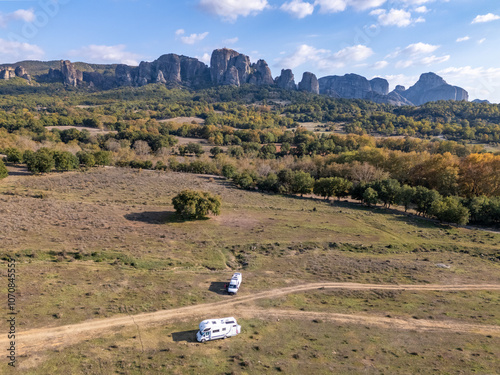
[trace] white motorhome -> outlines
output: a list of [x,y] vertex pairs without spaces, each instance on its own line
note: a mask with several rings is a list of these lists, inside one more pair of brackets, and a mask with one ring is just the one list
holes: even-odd
[[227,288],[228,293],[233,295],[237,293],[242,281],[242,274],[240,273],[234,273]]
[[241,326],[237,324],[236,318],[231,317],[214,319],[209,319],[202,321],[199,325],[199,330],[197,333],[197,341],[202,342],[219,339],[224,339],[228,337],[235,336],[241,332]]

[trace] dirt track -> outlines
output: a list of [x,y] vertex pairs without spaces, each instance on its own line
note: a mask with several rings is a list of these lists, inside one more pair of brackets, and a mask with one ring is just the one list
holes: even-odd
[[[388,285],[341,283],[312,283],[282,288],[262,292],[251,295],[242,295],[222,301],[148,313],[139,314],[132,316],[122,316],[98,320],[92,320],[77,324],[50,328],[37,329],[19,333],[16,338],[18,354],[31,354],[41,350],[57,348],[75,344],[82,341],[112,333],[122,328],[136,325],[141,328],[174,320],[184,320],[188,318],[201,317],[205,318],[214,315],[232,315],[246,318],[255,317],[267,319],[291,318],[302,319],[318,319],[340,323],[368,325],[394,329],[425,331],[431,330],[487,334],[500,337],[500,326],[477,325],[450,321],[419,320],[411,319],[391,318],[378,316],[282,310],[272,309],[263,309],[246,306],[243,304],[260,299],[273,298],[292,293],[320,289],[379,290],[451,291],[496,290],[500,291],[500,285]],[[1,347],[7,346],[7,341],[3,336],[0,342]],[[194,321],[195,326],[199,319]]]

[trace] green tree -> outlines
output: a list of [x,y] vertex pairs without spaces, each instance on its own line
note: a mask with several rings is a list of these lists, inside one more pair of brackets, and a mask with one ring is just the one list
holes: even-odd
[[403,205],[405,209],[405,213],[407,211],[414,199],[415,193],[415,188],[408,185],[403,185],[399,190],[396,197],[396,203],[400,205]]
[[171,200],[177,213],[177,214],[186,219],[200,219],[206,217],[210,212],[214,215],[220,215],[221,200],[220,196],[211,194],[211,193],[201,191],[183,190]]
[[469,220],[470,214],[468,209],[462,205],[458,197],[450,196],[443,199],[434,201],[431,208],[431,212],[437,219],[441,221],[463,225],[467,224]]
[[3,152],[6,154],[8,163],[9,162],[16,163],[21,163],[23,158],[21,157],[23,156],[19,149],[12,147],[8,148]]
[[293,175],[291,186],[290,186],[292,194],[299,194],[301,195],[311,193],[313,188],[314,182],[314,178],[310,176],[310,174],[306,172],[302,171],[295,171]]
[[77,169],[79,166],[79,159],[74,155],[70,152],[66,151],[55,151],[53,155],[55,164],[55,168],[59,171],[67,171]]
[[369,206],[374,205],[378,202],[378,195],[376,190],[370,187],[369,187],[364,191],[363,196],[363,202]]
[[416,186],[415,191],[413,202],[416,206],[417,213],[427,216],[431,214],[432,204],[440,199],[441,199],[441,195],[437,191],[426,188],[421,186]]
[[53,153],[47,148],[42,148],[32,154],[25,154],[26,157],[25,160],[29,171],[36,174],[50,172],[55,166],[55,162],[53,157]]
[[373,187],[377,192],[380,201],[384,202],[384,206],[389,207],[397,202],[397,195],[400,189],[400,184],[397,180],[393,179],[385,179],[387,180],[378,181],[373,183]]
[[112,153],[109,151],[98,151],[94,153],[95,165],[105,166],[111,164],[111,159]]
[[231,164],[224,164],[222,168],[222,174],[226,179],[230,179],[234,177],[237,171],[235,166]]
[[2,179],[8,176],[8,171],[3,161],[3,160],[0,159],[0,179]]
[[194,153],[197,157],[201,156],[204,152],[202,147],[201,144],[197,143],[188,143],[186,146],[186,151],[189,153]]
[[83,151],[79,151],[76,155],[78,159],[80,164],[85,166],[88,167],[93,167],[95,164],[95,159],[93,154],[88,152]]
[[222,148],[221,148],[217,146],[210,148],[210,152],[214,157],[222,153],[223,153],[223,152]]

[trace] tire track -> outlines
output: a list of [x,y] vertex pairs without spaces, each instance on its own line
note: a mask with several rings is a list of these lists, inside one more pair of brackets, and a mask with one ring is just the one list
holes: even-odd
[[[423,291],[453,291],[500,290],[500,285],[495,284],[477,285],[473,284],[461,285],[438,285],[434,284],[420,285],[388,285],[326,282],[304,284],[264,291],[250,295],[241,295],[227,300],[147,313],[143,313],[132,316],[121,316],[104,319],[86,321],[81,323],[63,326],[37,329],[21,332],[16,335],[17,353],[19,355],[36,352],[42,350],[58,348],[75,344],[79,342],[119,331],[124,328],[132,326],[139,326],[146,327],[170,321],[177,321],[195,317],[205,318],[209,315],[234,315],[238,317],[278,318],[287,317],[302,319],[314,319],[318,318],[341,323],[374,325],[394,329],[410,329],[419,331],[438,330],[444,330],[458,332],[470,332],[500,336],[500,326],[494,326],[467,324],[450,321],[438,321],[392,318],[364,315],[331,313],[249,308],[243,305],[249,302],[261,299],[270,299],[293,293],[315,290],[330,290],[334,289],[355,290],[400,290]],[[9,341],[3,336],[0,340],[0,346],[5,347]],[[234,309],[229,314],[228,308]]]

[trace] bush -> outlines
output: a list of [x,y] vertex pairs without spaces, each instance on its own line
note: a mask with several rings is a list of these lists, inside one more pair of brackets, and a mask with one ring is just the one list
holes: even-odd
[[23,156],[24,160],[26,161],[27,167],[29,171],[36,174],[49,172],[55,167],[55,163],[54,159],[53,154],[48,148],[42,148],[35,152],[26,152]]
[[6,154],[8,163],[9,162],[16,163],[21,163],[23,159],[22,156],[22,154],[19,149],[12,147],[8,148],[3,152]]
[[88,152],[80,151],[75,155],[78,157],[79,161],[80,164],[85,166],[88,167],[93,167],[95,164],[95,159],[93,154],[92,154]]
[[95,164],[98,165],[103,166],[110,165],[111,163],[111,152],[109,151],[98,151],[94,153]]
[[204,218],[207,214],[211,213],[218,216],[220,213],[221,200],[220,196],[214,195],[207,192],[188,190],[184,190],[172,199],[172,202],[177,213],[179,215],[185,219],[199,219]]
[[76,156],[71,153],[67,151],[55,151],[53,154],[54,159],[55,167],[58,171],[67,171],[77,169],[79,166],[79,160]]
[[2,179],[8,176],[8,171],[3,161],[4,160],[0,160],[0,179]]

